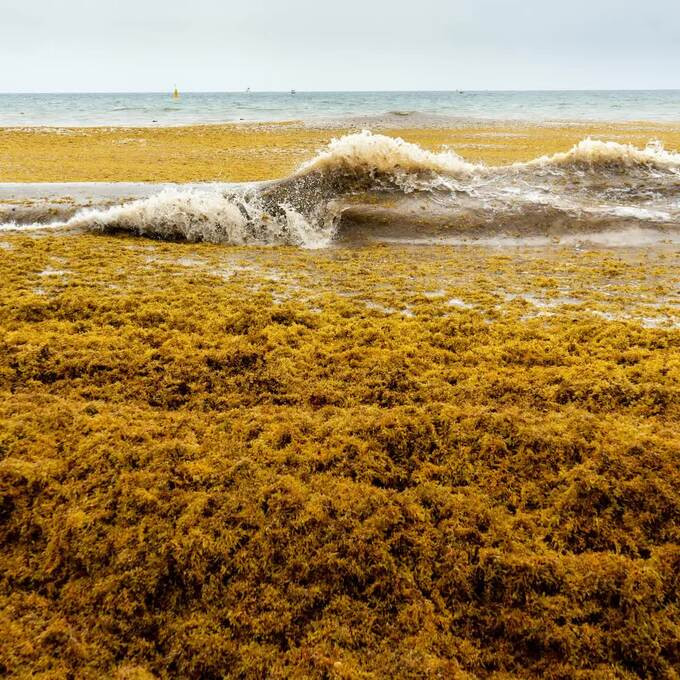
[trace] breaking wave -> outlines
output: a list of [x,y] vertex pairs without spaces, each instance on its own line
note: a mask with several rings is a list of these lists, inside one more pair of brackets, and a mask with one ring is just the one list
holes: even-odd
[[103,210],[91,209],[79,213],[64,224],[68,227],[89,229],[96,231],[125,230],[140,235],[171,240],[203,241],[235,244],[285,242],[310,247],[327,245],[328,238],[317,225],[291,207],[284,204],[279,205],[279,214],[275,216],[265,210],[256,194],[226,194],[215,191],[172,188],[153,196]]
[[588,138],[581,141],[568,151],[546,156],[524,163],[514,164],[520,168],[556,168],[573,167],[578,165],[611,170],[615,168],[624,169],[638,168],[647,169],[654,169],[676,173],[680,168],[680,154],[666,151],[661,143],[657,141],[652,141],[643,149],[627,144],[622,144],[611,141],[607,142]]
[[642,243],[677,236],[680,226],[680,154],[667,151],[656,141],[642,149],[629,145],[585,139],[568,151],[506,166],[490,166],[468,162],[451,150],[433,152],[402,140],[365,131],[333,140],[328,147],[286,179],[233,189],[170,188],[155,195],[106,208],[87,208],[55,226],[98,231],[123,231],[155,238],[237,244],[292,244],[304,247],[321,247],[342,239],[368,239],[454,242],[466,239],[557,239],[566,243],[588,238],[608,242],[635,240]]
[[470,163],[466,161],[453,151],[433,152],[424,149],[416,144],[399,139],[364,131],[332,140],[327,148],[310,161],[303,164],[297,174],[304,174],[312,172],[342,172],[365,173],[371,176],[378,174],[390,174],[397,177],[402,174],[430,172],[451,176],[468,175],[476,171],[481,171],[483,166]]

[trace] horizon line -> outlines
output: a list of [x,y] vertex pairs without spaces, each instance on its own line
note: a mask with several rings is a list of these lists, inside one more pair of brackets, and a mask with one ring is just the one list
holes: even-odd
[[[476,89],[455,88],[453,89],[433,89],[429,90],[409,89],[389,89],[325,90],[295,90],[296,94],[370,94],[439,93],[443,94],[454,93],[531,93],[535,92],[548,93],[588,92],[596,93],[601,92],[680,92],[680,88],[553,88],[549,89],[535,88],[510,88],[496,89],[492,88]],[[173,92],[174,86],[165,90],[60,90],[38,91],[0,91],[0,95],[118,95],[141,94],[164,94]],[[272,90],[255,90],[248,88],[233,90],[183,90],[178,87],[180,94],[290,94],[292,89]]]

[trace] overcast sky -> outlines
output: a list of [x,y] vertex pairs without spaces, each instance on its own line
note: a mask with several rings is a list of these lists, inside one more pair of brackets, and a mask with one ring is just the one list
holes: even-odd
[[166,91],[176,83],[182,91],[277,90],[389,90],[635,88],[680,88],[680,0],[353,0],[64,0],[0,0],[0,92],[119,91]]

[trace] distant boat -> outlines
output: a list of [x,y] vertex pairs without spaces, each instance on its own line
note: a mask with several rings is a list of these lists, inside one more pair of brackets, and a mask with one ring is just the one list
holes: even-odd
[[179,92],[176,86],[175,86],[173,94],[173,98],[178,99],[180,95],[179,96]]
[[251,91],[250,87],[247,87],[246,89],[246,93],[250,93]]
[[295,95],[296,94],[296,90],[295,89],[291,89],[291,95]]

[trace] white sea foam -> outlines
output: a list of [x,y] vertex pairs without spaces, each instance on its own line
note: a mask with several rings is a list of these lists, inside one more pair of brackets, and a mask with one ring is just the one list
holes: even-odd
[[[333,140],[327,148],[283,181],[239,188],[186,186],[166,188],[159,193],[112,207],[83,209],[67,222],[0,225],[0,231],[24,231],[63,228],[99,231],[123,230],[156,238],[236,244],[292,244],[309,248],[325,247],[334,239],[337,223],[349,214],[350,235],[375,217],[378,206],[383,240],[391,238],[392,225],[399,223],[401,241],[469,243],[468,234],[460,233],[460,224],[469,225],[491,244],[512,245],[517,234],[519,245],[592,242],[607,245],[637,245],[675,239],[680,230],[680,207],[677,202],[680,156],[652,143],[642,150],[630,145],[585,139],[568,151],[509,166],[486,166],[468,163],[452,151],[432,152],[400,139],[365,131]],[[420,229],[429,220],[444,225],[453,225],[459,231],[432,239]],[[406,195],[418,192],[417,202]],[[584,164],[593,171],[582,173]]]
[[559,237],[559,243],[567,245],[592,244],[607,247],[636,247],[654,245],[663,243],[670,244],[680,244],[680,231],[670,232],[633,226],[625,229],[617,229],[581,234],[565,234]]
[[37,222],[23,224],[12,221],[13,222],[0,223],[0,232],[27,232],[47,230],[54,230],[66,228],[66,223],[62,222],[41,223]]
[[415,144],[407,142],[402,139],[372,133],[365,130],[359,133],[350,134],[331,141],[327,148],[311,160],[303,164],[297,174],[306,174],[316,171],[326,172],[339,170],[361,172],[372,174],[399,174],[428,171],[448,175],[468,175],[484,167],[466,161],[453,151],[431,152]]
[[[473,174],[492,174],[497,171],[505,172],[508,166],[488,166],[468,162],[451,150],[432,152],[410,142],[364,130],[332,140],[326,149],[300,167],[298,175],[316,171],[350,170],[383,174],[426,171],[453,176],[467,176]],[[567,151],[543,156],[527,162],[519,162],[510,166],[519,169],[542,167],[560,167],[578,164],[608,167],[616,166],[627,167],[642,166],[673,171],[680,170],[680,154],[665,150],[662,143],[653,140],[643,149],[627,144],[585,138]]]
[[670,233],[658,230],[632,227],[628,228],[586,233],[564,234],[557,236],[534,235],[518,236],[502,233],[491,235],[458,236],[446,237],[438,236],[379,238],[381,242],[417,245],[479,246],[503,249],[510,248],[541,248],[551,246],[567,246],[572,247],[595,246],[614,248],[639,247],[663,244],[680,244],[680,232]]
[[126,230],[142,235],[151,235],[163,238],[180,238],[192,241],[228,241],[234,243],[245,243],[247,220],[236,205],[218,192],[176,189],[172,188],[153,196],[103,210],[95,209],[84,210],[67,222],[72,227],[84,227],[97,231],[103,231],[114,228]]
[[156,238],[236,244],[261,243],[287,243],[314,248],[326,245],[330,234],[309,223],[305,217],[293,208],[285,205],[280,206],[281,214],[277,217],[270,215],[260,206],[256,197],[249,197],[244,194],[227,195],[221,191],[169,188],[156,195],[106,209],[89,209],[80,212],[65,224],[69,227],[90,229],[96,231],[123,230]]
[[667,151],[659,141],[652,141],[643,150],[632,145],[609,141],[595,140],[591,138],[586,138],[567,151],[543,156],[527,162],[515,163],[513,167],[518,168],[545,168],[552,167],[556,168],[573,165],[584,164],[594,167],[617,167],[628,168],[640,166],[675,172],[680,170],[680,154]]

